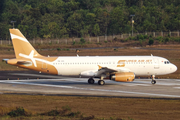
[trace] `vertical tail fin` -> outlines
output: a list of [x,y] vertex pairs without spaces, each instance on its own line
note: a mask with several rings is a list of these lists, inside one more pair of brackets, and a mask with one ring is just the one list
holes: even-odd
[[16,57],[17,58],[23,58],[22,55],[30,55],[34,57],[42,57],[34,48],[24,36],[18,29],[10,29],[10,33],[13,44],[14,49]]

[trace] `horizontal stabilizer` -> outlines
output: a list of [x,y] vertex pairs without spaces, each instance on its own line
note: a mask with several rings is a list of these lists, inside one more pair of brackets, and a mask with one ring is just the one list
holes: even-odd
[[10,59],[3,59],[2,62],[6,62]]
[[24,60],[16,59],[11,59],[7,61],[8,64],[15,65],[22,65],[31,66],[33,64],[31,63],[33,62]]

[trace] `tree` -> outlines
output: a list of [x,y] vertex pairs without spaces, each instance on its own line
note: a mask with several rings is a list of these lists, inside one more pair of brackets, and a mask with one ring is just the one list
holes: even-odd
[[93,30],[94,35],[97,36],[99,35],[100,31],[99,25],[97,24],[95,24]]
[[8,29],[12,27],[11,20],[16,21],[15,27],[21,29],[26,36],[30,38],[38,37],[43,38],[43,36],[54,38],[67,37],[75,37],[73,36],[81,37],[90,35],[92,36],[108,34],[118,34],[131,31],[131,19],[130,15],[135,13],[134,22],[134,31],[142,32],[147,31],[168,31],[179,30],[180,24],[180,6],[179,8],[180,0],[174,0],[170,1],[166,0],[0,0],[0,32],[1,38],[8,38],[9,34]]
[[69,29],[71,33],[69,34],[73,35],[71,34],[76,34],[77,37],[81,35],[80,34],[81,29],[83,29],[84,22],[83,19],[82,14],[77,12],[78,11],[74,12],[69,18],[68,16],[67,22],[67,26]]
[[150,44],[148,45],[153,45],[154,44],[154,40],[151,38],[150,38],[148,43]]
[[111,32],[116,34],[121,33],[123,32],[124,22],[124,18],[123,9],[122,11],[121,7],[117,7],[115,8],[114,8],[110,14],[110,28]]

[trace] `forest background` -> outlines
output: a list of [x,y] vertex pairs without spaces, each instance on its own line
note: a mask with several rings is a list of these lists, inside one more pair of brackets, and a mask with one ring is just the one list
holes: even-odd
[[20,29],[25,36],[30,39],[35,38],[58,38],[81,37],[89,36],[112,35],[117,34],[128,33],[132,32],[131,22],[132,18],[130,15],[135,15],[133,19],[135,20],[133,32],[143,32],[174,31],[178,31],[180,27],[180,0],[0,0],[0,39],[9,39],[9,28],[12,28],[12,24],[11,21],[16,21],[15,28]]

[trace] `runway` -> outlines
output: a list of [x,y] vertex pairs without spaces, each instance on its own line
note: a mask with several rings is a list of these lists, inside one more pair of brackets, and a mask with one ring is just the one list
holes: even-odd
[[17,93],[38,94],[51,94],[68,95],[79,96],[77,95],[96,96],[105,96],[126,97],[140,97],[161,98],[180,98],[180,80],[178,79],[156,79],[157,83],[154,85],[151,84],[151,79],[137,79],[136,78],[134,82],[116,82],[108,80],[105,80],[106,85],[102,86],[101,86],[97,84],[98,79],[95,79],[96,83],[92,85],[87,83],[87,78],[76,78],[68,77],[56,76],[44,74],[40,74],[36,72],[31,72],[27,71],[23,72],[19,71],[21,72],[4,72],[3,75],[0,71],[0,74],[2,74],[0,78],[0,94],[9,93]]

